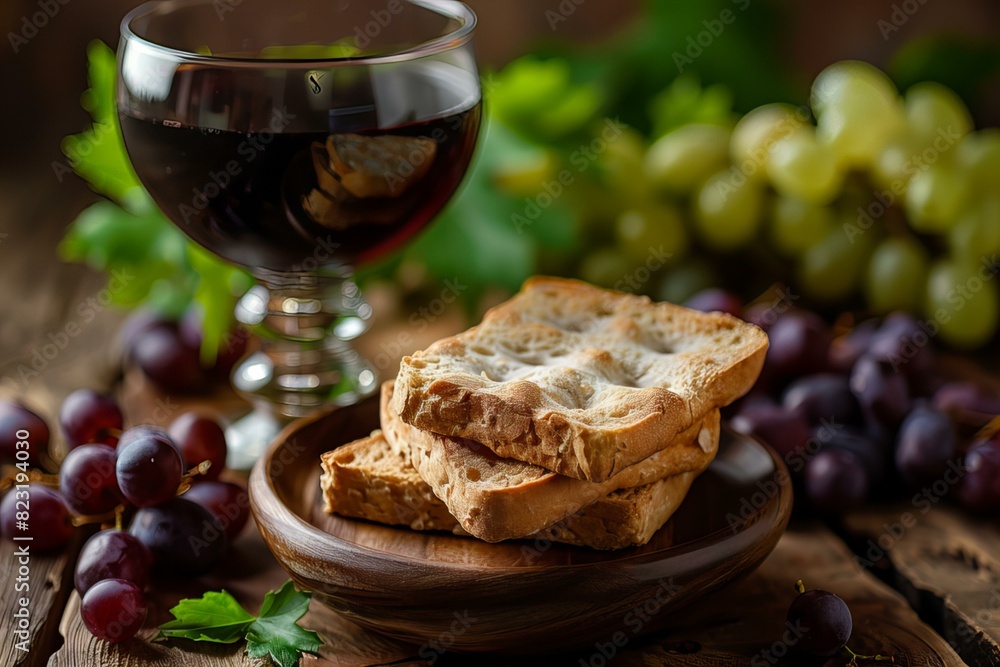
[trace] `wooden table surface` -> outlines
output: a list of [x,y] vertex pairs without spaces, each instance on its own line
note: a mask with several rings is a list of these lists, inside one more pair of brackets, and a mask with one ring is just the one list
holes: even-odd
[[[769,559],[745,580],[696,603],[671,619],[670,631],[634,640],[614,653],[614,665],[748,666],[817,664],[792,655],[781,639],[795,579],[803,578],[809,587],[833,590],[848,602],[856,623],[851,645],[856,652],[894,654],[897,665],[1000,666],[1000,532],[996,523],[974,520],[944,503],[926,508],[905,502],[848,517],[837,525],[794,521]],[[254,612],[267,591],[280,585],[288,577],[273,560],[251,522],[216,573],[196,580],[162,583],[152,591],[149,625],[137,638],[115,647],[91,638],[79,619],[79,598],[72,588],[72,570],[84,533],[61,555],[31,559],[29,651],[16,650],[12,614],[15,608],[13,545],[0,541],[0,545],[0,665],[72,667],[193,667],[253,665],[240,646],[219,646],[177,641],[152,641],[169,608],[177,599],[224,587]],[[21,382],[16,369],[30,362],[34,347],[75,317],[79,304],[100,290],[101,279],[77,267],[55,267],[51,273],[33,270],[39,258],[25,247],[54,247],[55,238],[19,239],[14,235],[0,244],[0,337],[0,395],[25,398],[52,422],[63,395],[84,386],[118,391],[130,424],[153,420],[153,415],[177,415],[187,403],[182,398],[155,394],[136,373],[122,379],[112,341],[121,315],[103,311],[37,376]],[[594,636],[591,651],[537,660],[443,654],[433,661],[419,659],[418,650],[356,627],[315,603],[302,623],[320,632],[325,642],[320,658],[307,657],[302,664],[347,667],[388,664],[601,666],[607,663],[608,642]],[[413,345],[417,347],[462,324],[456,312],[441,316]],[[398,340],[399,329],[383,320],[365,343],[370,358],[379,352],[378,340]],[[209,401],[225,415],[239,410],[239,403],[223,392]],[[6,208],[0,200],[0,215],[33,215],[37,211]],[[845,665],[842,659],[827,661],[827,665]]]

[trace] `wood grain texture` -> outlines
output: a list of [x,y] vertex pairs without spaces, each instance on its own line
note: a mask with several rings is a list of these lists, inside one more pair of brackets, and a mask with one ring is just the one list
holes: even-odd
[[[599,667],[607,663],[619,667],[760,667],[773,664],[785,667],[846,667],[849,658],[844,653],[824,661],[797,655],[792,648],[794,642],[782,642],[787,608],[795,596],[794,579],[805,576],[808,587],[830,590],[843,597],[852,611],[855,626],[850,645],[860,653],[893,653],[897,665],[916,667],[961,667],[966,664],[932,629],[920,621],[904,599],[871,575],[854,568],[848,548],[829,530],[818,523],[790,527],[765,563],[740,583],[708,595],[676,615],[665,618],[671,629],[646,637],[628,637],[616,646],[610,633],[595,633],[588,650],[544,660],[516,660],[445,654],[433,663],[436,667],[531,665],[558,667]],[[860,665],[886,664],[861,661]],[[609,655],[615,656],[613,662],[606,662]]]
[[[996,522],[972,518],[957,509],[943,505],[924,512],[911,504],[875,509],[852,515],[845,520],[846,529],[857,538],[854,545],[860,563],[883,573],[924,617],[941,629],[944,638],[954,646],[967,663],[975,667],[1000,666],[1000,537]],[[904,514],[912,517],[914,521],[904,520]]]
[[[692,667],[715,665],[751,666],[773,664],[769,657],[777,659],[781,665],[816,664],[783,650],[794,646],[794,642],[782,642],[786,610],[796,594],[792,587],[796,579],[803,578],[808,588],[829,590],[841,596],[852,610],[855,628],[849,645],[858,653],[895,655],[897,664],[916,666],[960,666],[965,664],[944,640],[919,619],[903,597],[853,565],[850,551],[832,532],[817,524],[809,524],[786,533],[772,557],[742,584],[704,599],[683,614],[677,629],[657,640],[656,646],[623,653],[622,665],[665,664]],[[686,644],[703,646],[702,650],[689,654],[670,654]],[[668,660],[658,663],[648,660],[657,653]],[[844,665],[846,659],[827,661],[828,665]]]
[[[19,566],[15,553],[17,546],[6,540],[0,541],[0,597],[0,665],[34,667],[38,665],[44,665],[57,639],[57,624],[72,588],[72,565],[83,540],[83,534],[78,534],[71,545],[62,553],[49,555],[32,554],[30,559],[27,591],[17,591],[15,587],[19,582]],[[22,596],[30,601],[27,607],[29,613],[27,651],[18,650],[15,645],[23,640],[14,635],[14,613],[20,609],[19,600]]]

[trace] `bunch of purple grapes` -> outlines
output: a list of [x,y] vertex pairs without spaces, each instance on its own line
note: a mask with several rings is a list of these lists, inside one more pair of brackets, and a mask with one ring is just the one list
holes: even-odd
[[202,361],[200,352],[203,338],[202,321],[198,310],[191,309],[178,321],[167,319],[151,310],[137,310],[126,322],[122,330],[121,340],[126,359],[137,365],[150,380],[166,391],[182,394],[197,394],[206,392],[214,383],[226,381],[235,365],[247,351],[248,334],[239,331],[228,333],[221,342],[214,362],[207,366]]
[[[201,575],[215,567],[249,518],[249,501],[244,487],[218,479],[225,466],[227,447],[224,432],[216,421],[196,413],[183,413],[166,430],[150,425],[140,425],[123,431],[123,415],[113,398],[86,389],[72,393],[63,404],[58,418],[68,451],[56,475],[29,474],[29,469],[49,460],[50,433],[43,419],[23,405],[0,401],[0,461],[18,468],[17,483],[0,501],[0,531],[6,538],[31,537],[31,548],[44,553],[66,547],[76,526],[93,523],[116,524],[91,536],[81,550],[75,574],[75,587],[82,597],[81,614],[86,627],[98,638],[114,643],[132,638],[144,623],[147,610],[145,590],[153,573]],[[58,477],[58,491],[45,485]]]
[[934,323],[923,323],[904,313],[894,313],[881,320],[868,320],[837,333],[812,311],[758,304],[745,309],[736,296],[720,290],[710,290],[694,296],[686,305],[700,310],[726,312],[753,322],[769,333],[770,345],[760,379],[752,393],[730,409],[732,428],[767,442],[783,457],[803,498],[813,510],[836,515],[854,510],[873,499],[889,499],[913,493],[914,503],[930,505],[950,495],[974,512],[1000,512],[1000,438],[987,427],[1000,412],[1000,395],[983,384],[967,381],[947,381],[938,372],[933,344]]

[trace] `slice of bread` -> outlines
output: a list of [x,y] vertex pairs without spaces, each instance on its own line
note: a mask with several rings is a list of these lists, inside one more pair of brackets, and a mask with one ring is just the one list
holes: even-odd
[[[395,453],[381,432],[377,431],[370,436],[322,455],[323,474],[321,481],[326,512],[394,525],[404,525],[419,530],[439,530],[462,534],[462,528],[406,459]],[[646,544],[678,508],[695,478],[696,473],[685,473],[636,488],[613,492],[580,511],[530,537],[600,549],[616,549]]]
[[524,461],[575,478],[601,482],[669,445],[675,437],[711,410],[731,403],[750,389],[760,373],[767,347],[767,336],[757,327],[725,314],[699,312],[666,303],[653,304],[648,298],[605,290],[571,280],[535,277],[511,300],[489,311],[481,324],[403,359],[396,383],[394,409],[406,423],[423,430],[480,442],[502,457]]
[[405,525],[417,530],[446,530],[461,534],[466,534],[408,461],[392,451],[380,431],[374,431],[370,436],[323,454],[321,458],[323,473],[321,477],[325,511],[363,518],[391,525]]
[[711,463],[717,451],[720,432],[719,410],[713,410],[695,425],[678,435],[671,444],[641,462],[623,469],[605,482],[592,482],[559,475],[532,464],[501,458],[485,447],[473,441],[438,435],[412,427],[401,420],[392,408],[393,386],[389,381],[382,386],[381,419],[384,435],[397,455],[408,457],[412,465],[468,533],[491,543],[530,535],[574,513],[616,490],[647,485],[658,480],[689,472],[700,473]]

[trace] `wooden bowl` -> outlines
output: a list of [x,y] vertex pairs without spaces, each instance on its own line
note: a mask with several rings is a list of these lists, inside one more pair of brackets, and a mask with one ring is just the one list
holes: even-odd
[[367,434],[378,426],[377,397],[354,406],[334,410],[290,424],[254,468],[249,482],[252,513],[269,548],[299,587],[313,591],[316,599],[360,625],[422,646],[426,650],[530,654],[574,650],[600,642],[631,637],[665,627],[670,613],[750,572],[770,553],[785,528],[793,501],[789,478],[782,462],[764,445],[724,428],[717,460],[696,482],[678,513],[643,547],[605,552],[538,541],[516,541],[494,544],[444,533],[428,533],[324,514],[319,483],[319,454]]

